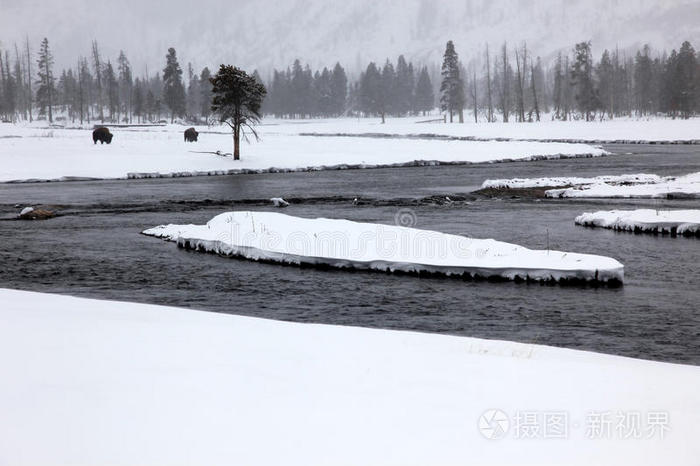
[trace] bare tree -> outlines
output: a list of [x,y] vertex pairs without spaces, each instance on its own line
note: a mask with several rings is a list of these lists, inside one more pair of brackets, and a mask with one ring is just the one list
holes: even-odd
[[[531,62],[530,66],[531,68],[531,88],[533,99],[533,107],[536,117],[536,121],[539,122],[540,120],[540,112],[539,108],[537,92],[536,88],[535,73],[534,67]],[[531,121],[531,115],[530,118]]]
[[492,97],[492,84],[491,79],[490,56],[488,42],[486,45],[486,70],[487,92],[487,104],[488,108],[487,119],[488,122],[494,122],[494,115]]
[[31,57],[28,36],[26,38],[26,45],[27,67],[27,86],[28,91],[27,102],[29,113],[29,121],[31,122],[33,121],[32,114],[32,103],[33,97],[31,87],[32,78],[31,77]]

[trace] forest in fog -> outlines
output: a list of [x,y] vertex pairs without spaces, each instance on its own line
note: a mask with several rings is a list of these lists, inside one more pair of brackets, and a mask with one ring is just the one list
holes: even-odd
[[[700,112],[700,60],[691,43],[686,41],[670,52],[645,45],[634,53],[606,50],[594,58],[591,42],[581,42],[545,61],[525,43],[514,45],[504,43],[495,49],[487,47],[477,56],[459,57],[459,45],[450,41],[444,51],[442,63],[414,63],[401,56],[378,63],[370,62],[355,76],[350,76],[340,61],[318,70],[298,60],[263,76],[256,70],[248,70],[269,90],[263,105],[263,113],[280,118],[309,118],[346,116],[373,117],[424,115],[439,109],[452,121],[517,122],[538,121],[544,117],[563,120],[582,119],[608,119],[624,116],[660,116],[688,118]],[[151,72],[136,75],[124,50],[115,57],[104,56],[97,41],[92,41],[90,57],[76,57],[74,66],[60,69],[55,65],[50,41],[46,38],[35,46],[27,41],[0,50],[0,117],[9,122],[45,119],[49,121],[138,123],[180,120],[195,123],[207,122],[211,114],[211,68],[194,69],[191,63],[182,61],[173,47],[166,51],[162,63],[152,65]]]

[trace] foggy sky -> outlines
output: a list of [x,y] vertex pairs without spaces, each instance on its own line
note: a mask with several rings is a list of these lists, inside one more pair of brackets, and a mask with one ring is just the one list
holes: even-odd
[[148,66],[151,73],[162,68],[167,47],[175,47],[183,69],[190,61],[198,72],[202,67],[230,63],[252,70],[256,68],[266,74],[272,67],[283,68],[298,58],[314,67],[331,66],[338,60],[353,73],[370,60],[381,62],[402,53],[410,59],[425,63],[438,63],[446,40],[453,39],[464,60],[477,55],[488,41],[494,52],[505,39],[512,43],[527,41],[529,48],[544,57],[583,40],[592,40],[596,55],[605,47],[637,47],[647,42],[659,48],[677,48],[685,38],[700,47],[700,2],[689,0],[303,0],[170,0],[166,2],[145,0],[121,0],[106,2],[91,0],[0,0],[0,48],[10,48],[28,36],[34,51],[42,37],[48,37],[58,67],[73,66],[79,55],[89,56],[91,40],[98,40],[105,58],[115,61],[120,49],[125,51],[137,75],[143,74]]

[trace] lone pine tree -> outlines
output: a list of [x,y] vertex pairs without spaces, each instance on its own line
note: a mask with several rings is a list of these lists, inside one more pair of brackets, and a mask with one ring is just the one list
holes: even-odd
[[465,102],[464,88],[464,84],[460,76],[459,58],[456,52],[452,41],[447,41],[442,68],[442,81],[440,89],[441,95],[440,101],[441,103],[441,110],[448,112],[450,117],[450,122],[453,122],[453,114],[458,111],[460,124],[464,122],[463,114],[463,110]]
[[170,47],[166,56],[166,65],[163,71],[163,89],[162,94],[165,105],[169,108],[171,116],[171,124],[174,120],[175,115],[182,117],[185,111],[185,91],[182,79],[182,70],[178,62],[175,49]]
[[240,160],[240,135],[248,140],[245,130],[248,129],[258,141],[259,137],[254,127],[262,118],[261,105],[266,93],[265,86],[244,71],[231,65],[221,65],[216,75],[210,79],[213,94],[211,111],[218,116],[220,122],[225,123],[232,129],[234,150],[233,154],[234,160]]

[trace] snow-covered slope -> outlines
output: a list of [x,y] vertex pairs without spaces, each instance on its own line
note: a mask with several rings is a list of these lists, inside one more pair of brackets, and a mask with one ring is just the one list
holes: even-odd
[[89,55],[90,37],[99,41],[106,55],[115,60],[120,48],[125,50],[141,73],[148,62],[152,73],[154,64],[163,63],[167,47],[176,47],[183,63],[191,61],[198,66],[232,63],[251,69],[284,68],[298,57],[314,66],[333,65],[337,59],[355,72],[369,60],[383,61],[388,57],[395,59],[401,52],[417,62],[438,63],[447,39],[453,39],[463,57],[469,59],[482,51],[487,41],[495,52],[505,39],[513,44],[525,41],[536,54],[544,56],[583,40],[593,40],[597,54],[604,48],[639,46],[647,42],[662,48],[678,47],[682,40],[696,40],[700,31],[700,4],[692,0],[446,0],[351,0],[244,0],[235,2],[171,0],[166,7],[157,2],[125,0],[119,3],[64,0],[60,9],[45,8],[39,0],[3,0],[0,27],[4,42],[22,41],[27,32],[35,44],[46,35],[52,42],[59,64],[72,66],[78,54]]
[[[700,367],[659,363],[543,346],[418,333],[290,323],[150,305],[93,300],[0,289],[0,369],[0,464],[15,465],[352,465],[593,465],[654,465],[695,466],[699,457]],[[486,438],[494,433],[480,416],[496,408],[504,413],[508,428],[498,441]],[[517,415],[526,416],[530,423],[516,425]],[[610,422],[610,430],[599,430],[600,422]],[[545,416],[561,422],[545,426]],[[535,438],[523,438],[523,432],[533,432]],[[565,435],[553,437],[560,425]],[[615,428],[622,414],[622,430]],[[638,431],[639,437],[624,437]]]
[[691,236],[700,234],[700,210],[667,210],[639,209],[638,210],[624,211],[617,210],[609,211],[600,211],[592,213],[585,213],[575,218],[575,223],[584,226],[600,227],[626,231],[660,233],[665,234]]
[[[306,219],[277,213],[240,211],[219,214],[204,225],[163,225],[146,230],[144,234],[177,242],[182,247],[251,259],[303,265],[320,265],[342,268],[366,269],[395,272],[430,273],[488,278],[524,279],[548,281],[570,280],[623,282],[624,268],[620,262],[609,257],[556,251],[532,250],[516,245],[488,239],[477,239],[412,228],[329,219]],[[412,223],[411,212],[396,217],[398,222]]]

